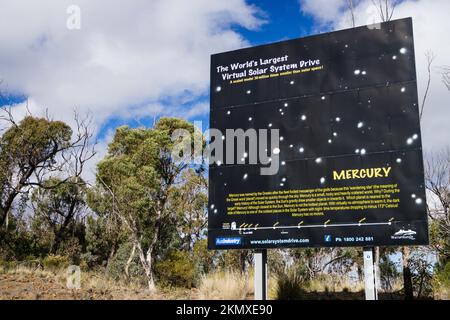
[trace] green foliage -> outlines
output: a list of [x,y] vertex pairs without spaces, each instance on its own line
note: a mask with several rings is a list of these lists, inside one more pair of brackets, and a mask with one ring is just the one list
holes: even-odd
[[195,242],[193,249],[193,259],[196,263],[198,271],[198,273],[202,274],[206,274],[210,272],[213,268],[215,259],[217,255],[217,251],[209,250],[207,248],[207,239],[202,239]]
[[180,180],[171,192],[169,202],[171,212],[172,211],[176,214],[177,224],[179,227],[179,232],[184,235],[182,242],[182,249],[190,250],[195,242],[203,237],[205,229],[207,225],[207,204],[208,204],[206,180],[203,176],[192,169],[188,169],[181,174]]
[[196,270],[195,263],[186,251],[176,250],[172,250],[165,259],[156,263],[155,266],[156,273],[160,280],[174,286],[190,288],[194,286],[197,280],[196,275]]
[[287,268],[286,258],[285,251],[281,249],[275,249],[271,250],[268,250],[267,254],[267,258],[269,273],[276,275],[278,275],[284,273]]
[[393,285],[396,280],[400,277],[400,273],[396,264],[389,259],[389,256],[383,256],[380,260],[379,264],[380,274],[381,286],[384,291],[390,291],[393,289]]
[[219,266],[223,269],[227,271],[237,271],[242,273],[246,273],[250,264],[253,260],[253,253],[249,250],[229,250],[220,253],[219,260]]
[[66,268],[70,265],[70,260],[69,258],[65,256],[57,255],[50,254],[43,259],[42,262],[44,269],[52,271],[57,271],[61,269]]
[[418,250],[412,254],[408,262],[411,271],[413,288],[414,293],[417,298],[427,298],[432,297],[433,293],[432,281],[433,267],[432,263],[429,260],[429,254]]
[[59,255],[67,257],[67,258],[71,264],[79,265],[80,264],[83,248],[78,237],[68,237],[68,238],[61,242],[61,244],[56,252],[57,255]]
[[442,299],[450,299],[450,262],[448,262],[444,265],[438,265],[435,271],[433,286],[434,292]]
[[447,262],[444,266],[440,267],[437,268],[436,272],[436,276],[439,281],[443,284],[448,287],[450,287],[450,262]]
[[[132,244],[129,242],[124,242],[119,247],[116,254],[112,257],[108,264],[106,268],[108,275],[114,279],[119,280],[126,280],[125,270],[126,264],[130,256],[132,249]],[[135,283],[145,284],[145,274],[137,256],[137,254],[130,263],[129,270],[129,280]]]
[[117,248],[125,241],[126,235],[124,231],[120,229],[120,224],[118,224],[116,220],[111,221],[109,216],[105,215],[96,218],[89,216],[86,221],[86,252],[83,259],[89,268],[92,268],[96,266],[106,266],[110,257],[114,255]]
[[46,119],[27,116],[18,124],[13,123],[11,127],[1,136],[0,141],[0,177],[0,226],[2,226],[16,196],[25,188],[29,186],[31,177],[39,170],[48,169],[54,165],[56,156],[63,150],[69,146],[72,132],[69,126],[62,122],[58,121],[50,121]]
[[439,257],[440,261],[445,264],[446,261],[450,261],[450,219],[444,216],[438,217],[430,222],[429,228],[430,230],[430,242],[433,247],[437,250]]
[[150,290],[154,288],[152,273],[154,269],[152,263],[159,257],[164,256],[172,246],[180,243],[180,237],[177,231],[178,226],[175,213],[171,210],[172,193],[176,188],[177,178],[187,167],[186,163],[175,162],[171,152],[177,141],[172,141],[172,133],[178,129],[183,129],[193,133],[193,125],[182,119],[163,118],[151,129],[131,129],[125,126],[117,129],[113,140],[109,146],[107,156],[98,165],[96,194],[89,196],[89,201],[94,204],[100,215],[104,212],[119,216],[133,241],[139,242],[146,257],[140,261],[148,277]]

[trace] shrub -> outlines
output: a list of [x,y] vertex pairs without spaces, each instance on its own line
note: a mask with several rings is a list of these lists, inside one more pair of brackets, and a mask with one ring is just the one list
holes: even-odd
[[[107,266],[107,274],[111,277],[116,280],[127,280],[126,277],[125,270],[126,264],[130,256],[132,249],[132,244],[129,242],[125,242],[120,245],[115,255],[109,262]],[[137,252],[134,257],[129,266],[129,276],[131,280],[135,283],[142,284],[146,284],[144,269],[141,266]]]
[[216,255],[216,251],[208,250],[207,247],[207,239],[203,239],[198,241],[194,244],[193,251],[193,256],[200,274],[205,274],[209,273],[214,266],[214,259]]
[[195,285],[196,279],[196,268],[194,263],[187,252],[178,250],[172,250],[167,256],[164,260],[160,261],[155,264],[155,270],[160,280],[174,286],[184,287],[191,288]]
[[435,274],[434,285],[435,297],[441,299],[449,300],[450,298],[450,262],[448,262],[442,267],[438,267]]
[[56,253],[61,256],[64,256],[68,258],[70,263],[78,265],[80,263],[80,259],[82,250],[82,248],[79,242],[79,239],[75,237],[72,237],[62,242],[59,248]]
[[305,298],[304,292],[305,282],[302,276],[293,270],[291,270],[286,273],[278,275],[276,287],[275,292],[275,299],[280,300],[301,300]]
[[44,269],[55,271],[63,268],[67,268],[70,264],[70,260],[68,257],[59,255],[48,255],[48,256],[44,258],[42,262]]

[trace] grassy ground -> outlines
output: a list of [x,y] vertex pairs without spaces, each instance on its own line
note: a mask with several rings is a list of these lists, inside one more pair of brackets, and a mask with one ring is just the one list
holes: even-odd
[[[184,299],[236,299],[240,300],[253,299],[253,277],[251,272],[247,277],[231,272],[219,272],[203,277],[198,287],[193,289],[171,288],[159,288],[157,294],[149,294],[145,287],[137,285],[110,279],[100,272],[82,272],[80,289],[68,289],[66,285],[66,270],[45,270],[20,266],[7,269],[0,267],[0,300],[28,299],[63,300],[121,300]],[[351,283],[345,279],[336,279],[328,276],[324,276],[313,281],[301,291],[299,298],[310,300],[364,300],[364,291],[361,283]],[[275,299],[277,295],[277,280],[273,277],[269,278],[269,299]],[[397,293],[379,293],[379,299],[404,299],[396,287]]]
[[197,289],[190,290],[186,289],[170,288],[160,289],[157,294],[149,294],[145,288],[140,286],[116,281],[109,279],[100,273],[88,272],[82,272],[81,289],[68,289],[66,285],[66,277],[65,270],[55,271],[34,270],[29,268],[21,267],[8,270],[0,269],[0,300],[30,299],[57,300],[120,300],[137,299],[141,300],[162,299],[198,299],[199,294]]

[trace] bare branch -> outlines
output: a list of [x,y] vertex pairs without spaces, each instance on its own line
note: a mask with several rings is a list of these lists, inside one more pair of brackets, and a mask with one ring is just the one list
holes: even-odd
[[424,94],[420,112],[419,119],[422,120],[422,118],[425,106],[429,91],[431,82],[431,67],[433,62],[435,58],[435,54],[433,52],[429,51],[424,55],[426,55],[427,61],[427,71],[428,75],[426,89]]
[[348,9],[349,9],[352,21],[352,26],[354,27],[356,26],[355,21],[355,14],[354,9],[353,0],[347,0]]
[[450,92],[450,66],[445,66],[441,68],[442,80],[444,84]]

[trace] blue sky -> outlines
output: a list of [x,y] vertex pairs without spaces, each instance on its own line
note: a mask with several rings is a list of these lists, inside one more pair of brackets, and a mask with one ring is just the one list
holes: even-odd
[[[266,21],[262,26],[255,30],[250,30],[238,25],[231,28],[243,36],[248,41],[250,45],[258,45],[301,37],[310,35],[313,31],[314,27],[314,19],[309,15],[302,13],[298,2],[294,0],[290,1],[270,1],[246,1],[250,5],[257,6],[261,11],[260,16]],[[112,117],[103,125],[98,137],[101,139],[110,132],[110,130],[121,125],[128,125],[131,127],[137,127],[142,125],[151,126],[154,121],[152,117],[135,120],[127,120],[120,118]],[[188,109],[199,103],[209,103],[209,92],[206,92],[197,98],[182,105],[184,108]],[[204,130],[208,126],[209,120],[209,114],[205,114],[201,116],[196,116],[188,119],[202,121]],[[171,104],[169,96],[160,100],[160,103],[169,107]],[[209,63],[209,60],[204,62]]]

